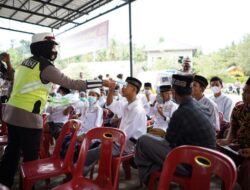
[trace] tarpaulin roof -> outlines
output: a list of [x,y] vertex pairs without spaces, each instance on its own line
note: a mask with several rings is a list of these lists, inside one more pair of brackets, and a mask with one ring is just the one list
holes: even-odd
[[[93,11],[99,8],[112,2],[118,2],[107,9],[106,12],[109,12],[126,4],[130,1],[128,0],[0,0],[0,18],[8,19],[36,25],[46,27],[53,29],[58,29],[67,24],[73,24],[74,27],[83,24],[83,21],[77,21],[77,19],[85,15],[89,15]],[[3,29],[7,28],[1,27]]]

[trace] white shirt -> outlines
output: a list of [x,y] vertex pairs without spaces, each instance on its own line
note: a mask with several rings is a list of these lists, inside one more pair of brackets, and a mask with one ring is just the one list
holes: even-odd
[[214,102],[210,99],[204,96],[199,100],[197,101],[200,103],[204,106],[208,108],[209,112],[211,113],[211,117],[212,123],[216,131],[219,131],[220,129],[219,113],[218,108],[215,102]]
[[[159,128],[165,131],[166,131],[168,127],[168,123],[174,112],[178,107],[178,105],[171,100],[168,101],[163,104],[160,104],[156,103],[156,105],[152,108],[151,108],[155,114],[153,127],[155,128]],[[166,118],[166,120],[159,114],[158,110],[158,106],[161,106],[163,109],[163,114]]]
[[66,123],[68,121],[69,115],[70,114],[64,115],[64,110],[69,106],[55,106],[57,107],[48,106],[46,109],[46,113],[49,113],[48,118],[48,122],[61,123]]
[[104,107],[104,106],[106,102],[106,96],[100,96],[100,97],[98,101],[98,102],[100,106],[100,107]]
[[88,107],[89,103],[86,101],[82,101],[80,100],[74,104],[73,107],[76,114],[81,114],[81,116],[85,114],[86,110]]
[[221,95],[217,97],[213,96],[209,97],[217,104],[219,112],[222,112],[223,114],[223,120],[227,121],[228,123],[230,120],[231,115],[234,105],[232,99],[231,99],[227,96],[223,94],[221,94]]
[[84,109],[83,107],[83,109],[84,111],[80,118],[79,118],[82,122],[81,128],[78,131],[77,135],[79,136],[86,133],[91,129],[95,128],[96,127],[101,127],[103,123],[103,110],[100,106],[98,102],[97,102],[91,106],[86,107],[86,104]]
[[64,115],[63,113],[65,109],[69,106],[72,106],[76,114],[81,114],[82,116],[85,108],[86,110],[86,106],[84,105],[88,105],[88,102],[83,102],[79,100],[74,103],[68,105],[60,106],[47,106],[46,111],[46,113],[49,113],[48,120],[49,122],[60,123],[66,123],[68,121],[70,114]]
[[151,113],[151,109],[150,104],[154,103],[155,99],[156,99],[156,95],[150,94],[149,101],[147,99],[146,95],[144,95],[140,98],[142,99],[140,99],[146,114],[149,116],[153,115]]
[[[77,94],[74,94],[70,93],[63,96],[59,95],[58,94],[55,98],[54,96],[55,99],[52,102],[47,104],[45,111],[47,113],[49,113],[48,120],[49,122],[60,123],[66,123],[66,121],[68,121],[70,114],[64,115],[64,111],[67,107],[72,106],[75,110],[76,112],[76,108],[81,107],[81,102],[79,99]],[[79,103],[80,105],[78,106]]]
[[130,152],[134,151],[134,147],[135,145],[131,143],[132,142],[128,140],[131,138],[138,139],[141,135],[146,134],[147,127],[146,116],[145,112],[141,104],[140,100],[136,99],[136,100],[129,104],[128,103],[127,101],[114,101],[108,106],[106,107],[108,108],[113,112],[118,115],[121,116],[121,121],[119,129],[126,133],[127,139],[125,150],[126,152]]

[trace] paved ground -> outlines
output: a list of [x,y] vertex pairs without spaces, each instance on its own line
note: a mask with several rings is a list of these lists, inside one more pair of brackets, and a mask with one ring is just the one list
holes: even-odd
[[[146,190],[147,188],[144,184],[142,188],[140,185],[140,183],[138,177],[138,171],[135,169],[131,168],[132,175],[132,179],[130,180],[125,180],[124,172],[121,166],[121,174],[119,186],[119,190]],[[39,181],[37,184],[36,182],[35,190],[47,190],[52,188],[58,185],[63,183],[64,176],[58,176],[60,177],[53,178],[48,186],[47,187],[44,181]],[[211,190],[217,190],[221,189],[220,186],[220,180],[217,178],[213,178],[211,184]],[[14,188],[13,186],[12,190],[19,190],[19,175],[17,174],[16,176]],[[178,185],[174,184],[172,185],[171,186],[171,190],[178,190],[180,189]],[[241,189],[237,186],[234,190],[239,190]]]
[[[121,173],[119,187],[120,190],[145,190],[147,189],[146,186],[140,187],[140,184],[137,173],[137,170],[133,169],[131,171],[132,175],[132,179],[130,180],[125,180],[124,172],[123,171],[122,166],[121,168]],[[37,184],[36,182],[35,190],[45,190],[50,189],[58,185],[64,183],[62,182],[65,177],[64,176],[60,176],[52,179],[51,178],[50,184],[47,186],[46,187],[45,181],[39,181]],[[11,189],[14,190],[19,190],[19,174],[17,174],[15,179],[15,183],[13,188]],[[94,175],[95,177],[95,174]]]

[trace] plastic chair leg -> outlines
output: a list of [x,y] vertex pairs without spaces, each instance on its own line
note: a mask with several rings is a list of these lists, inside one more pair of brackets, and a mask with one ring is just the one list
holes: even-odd
[[122,162],[122,165],[125,172],[125,178],[126,180],[130,180],[131,178],[131,170],[129,160],[126,160]]
[[32,181],[28,180],[26,180],[24,179],[22,183],[22,190],[32,190],[33,188],[34,183]]

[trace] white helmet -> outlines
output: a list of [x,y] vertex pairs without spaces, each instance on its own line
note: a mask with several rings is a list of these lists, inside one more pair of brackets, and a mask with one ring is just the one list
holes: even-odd
[[38,33],[33,35],[32,38],[32,43],[40,42],[45,41],[52,41],[57,45],[59,44],[55,41],[55,37],[53,33],[43,32],[45,33]]

